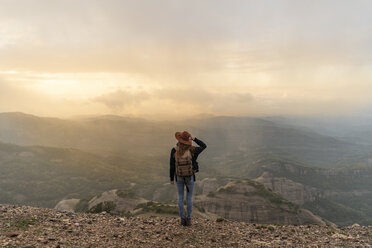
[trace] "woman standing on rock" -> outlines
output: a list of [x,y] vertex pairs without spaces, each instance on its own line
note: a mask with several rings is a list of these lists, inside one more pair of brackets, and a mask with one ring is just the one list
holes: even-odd
[[[198,172],[198,166],[197,159],[199,154],[207,147],[205,143],[200,140],[196,138],[191,136],[191,134],[186,131],[183,132],[176,132],[175,137],[178,141],[177,145],[171,150],[170,163],[170,178],[171,184],[174,184],[174,178],[176,178],[177,187],[178,191],[178,202],[179,212],[181,219],[181,225],[186,226],[191,226],[192,199],[195,177],[195,173]],[[187,208],[187,215],[185,219],[183,201],[184,203],[184,191],[185,185],[187,192],[186,198]],[[198,146],[192,146],[192,141],[194,141]]]

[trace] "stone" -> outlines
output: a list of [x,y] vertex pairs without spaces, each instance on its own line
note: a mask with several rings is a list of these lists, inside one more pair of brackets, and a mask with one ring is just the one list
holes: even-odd
[[16,237],[20,235],[20,233],[16,232],[7,232],[9,233],[5,233],[6,238],[7,237],[11,237],[10,238]]

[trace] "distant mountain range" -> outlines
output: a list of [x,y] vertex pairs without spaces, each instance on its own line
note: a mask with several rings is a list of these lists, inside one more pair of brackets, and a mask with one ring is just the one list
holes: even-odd
[[134,119],[121,117],[109,116],[69,120],[65,120],[54,118],[43,118],[21,113],[1,113],[0,118],[0,141],[22,145],[34,145],[71,148],[97,152],[129,152],[135,154],[168,154],[171,146],[175,144],[174,134],[176,131],[189,130],[193,135],[205,140],[209,147],[205,155],[209,158],[218,157],[223,157],[238,151],[262,150],[292,157],[309,164],[325,167],[334,167],[336,162],[351,155],[362,154],[371,150],[370,146],[357,144],[340,140],[329,136],[321,135],[309,129],[297,128],[286,124],[282,124],[257,118],[245,117],[210,117],[178,122],[152,122],[140,119]]

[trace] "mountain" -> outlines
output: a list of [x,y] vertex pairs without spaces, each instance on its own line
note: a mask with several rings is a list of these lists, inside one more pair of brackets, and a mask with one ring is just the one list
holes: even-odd
[[257,169],[252,175],[262,174],[254,180],[262,183],[268,188],[280,194],[285,198],[300,205],[305,208],[310,210],[314,213],[339,225],[349,225],[355,223],[367,225],[372,225],[372,165],[360,164],[341,168],[329,169],[309,167],[294,161],[275,158],[265,158],[267,159],[257,160],[253,167]]
[[236,152],[226,157],[225,160],[216,159],[212,160],[206,169],[213,166],[216,175],[218,175],[218,180],[228,177],[243,180],[250,178],[262,183],[268,188],[280,194],[286,199],[308,209],[318,215],[339,225],[349,225],[354,223],[358,223],[368,225],[372,224],[372,165],[371,152],[363,155],[352,156],[338,162],[336,168],[324,168],[312,166],[288,157],[262,151],[252,151],[248,152]]
[[[167,148],[161,144],[166,144],[166,140],[170,141],[170,137],[165,137],[166,133],[163,127],[157,124],[137,119],[123,118],[108,118],[104,116],[101,118],[90,118],[78,120],[65,120],[53,118],[38,117],[21,113],[2,113],[0,116],[0,141],[7,143],[30,146],[31,145],[72,148],[96,152],[122,152],[139,154],[143,152],[154,153],[159,153]],[[158,130],[156,134],[152,134],[154,130]]]
[[296,205],[286,200],[278,194],[269,191],[262,184],[249,180],[245,180],[243,181],[234,181],[229,183],[225,186],[218,189],[217,191],[208,193],[208,195],[201,195],[196,197],[195,202],[197,206],[201,207],[207,211],[211,212],[230,220],[240,221],[244,221],[252,223],[273,224],[271,223],[296,225],[307,224],[314,224],[314,223],[323,225],[327,224],[322,219],[314,215],[309,210],[301,209]]
[[187,129],[195,136],[202,138],[208,145],[207,158],[219,158],[223,160],[229,155],[238,151],[246,152],[259,149],[264,151],[293,157],[300,161],[324,167],[333,167],[337,161],[352,155],[368,152],[370,147],[342,141],[332,137],[321,135],[309,129],[298,128],[288,125],[251,117],[210,117],[170,122],[152,122],[141,119],[107,116],[67,120],[52,118],[43,118],[21,113],[1,113],[0,118],[0,141],[22,145],[33,145],[72,148],[96,152],[113,152],[117,153],[126,152],[134,154],[160,154],[165,157],[169,155],[170,148],[175,144],[174,132]]
[[216,156],[220,155],[230,155],[239,152],[261,151],[273,153],[281,156],[292,157],[297,160],[310,164],[323,167],[333,167],[335,162],[354,154],[358,154],[366,152],[371,149],[367,146],[357,145],[352,143],[343,141],[329,136],[321,135],[311,130],[273,122],[256,118],[240,117],[215,117],[204,121],[200,125],[205,128],[201,133],[210,141],[209,149],[214,151]]
[[311,129],[320,134],[328,136],[337,137],[338,139],[359,144],[372,146],[372,117],[368,114],[355,114],[350,116],[314,116],[310,117],[280,116],[269,116],[264,118],[265,120],[272,121],[276,123],[293,126],[299,128]]
[[163,182],[166,174],[168,173],[168,166],[163,164],[159,158],[145,156],[137,157],[129,153],[121,154],[113,154],[109,153],[104,155],[92,153],[70,148],[62,148],[35,146],[22,146],[0,143],[0,203],[24,204],[37,206],[54,207],[58,201],[63,199],[80,198],[95,194],[114,188],[145,187],[149,184],[153,186]]

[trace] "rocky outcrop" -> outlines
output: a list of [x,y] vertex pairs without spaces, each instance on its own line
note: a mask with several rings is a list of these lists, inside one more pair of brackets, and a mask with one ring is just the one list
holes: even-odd
[[220,219],[214,221],[206,219],[194,218],[191,227],[180,226],[178,217],[128,218],[113,216],[106,214],[89,214],[62,212],[51,209],[9,205],[0,205],[0,247],[146,247],[152,248],[159,247],[264,247],[371,247],[371,239],[372,227],[365,227],[357,225],[342,228],[314,225],[289,226],[252,224],[241,222],[233,222]]
[[360,196],[364,196],[368,197],[371,192],[368,190],[355,190],[351,191],[331,190],[324,190],[317,188],[305,185],[301,183],[295,182],[287,178],[283,177],[275,177],[269,172],[263,172],[261,176],[253,180],[263,184],[267,188],[282,195],[286,199],[299,205],[303,205],[307,202],[312,202],[321,199],[326,199],[330,197],[337,197],[344,198]]
[[205,178],[199,181],[196,181],[195,186],[195,192],[199,194],[207,194],[211,192],[216,191],[220,186],[216,178]]
[[139,204],[147,202],[148,201],[137,196],[133,193],[128,191],[114,189],[114,190],[107,191],[98,196],[93,197],[88,203],[88,211],[95,212],[99,212],[104,211],[114,213],[124,213],[132,210]]
[[195,203],[206,210],[230,220],[244,221],[254,223],[267,223],[290,224],[296,225],[317,223],[315,224],[325,225],[325,222],[307,210],[301,209],[296,205],[286,200],[279,195],[269,191],[261,184],[253,181],[247,180],[248,181],[232,182],[221,188],[215,192],[196,197]]
[[302,184],[283,177],[274,177],[268,172],[264,172],[261,176],[255,179],[254,180],[263,184],[267,188],[280,194],[286,199],[290,201],[299,205],[303,205],[306,202],[310,202],[320,198],[324,196],[324,192],[318,189],[312,187],[306,186]]
[[61,200],[55,207],[55,209],[61,211],[65,211],[74,212],[75,210],[76,205],[79,203],[80,199],[68,199],[66,200]]

